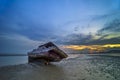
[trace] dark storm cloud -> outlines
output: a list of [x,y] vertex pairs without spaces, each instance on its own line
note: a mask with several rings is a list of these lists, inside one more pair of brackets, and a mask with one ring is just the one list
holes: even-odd
[[[59,43],[69,45],[71,44],[74,45],[72,44],[77,45],[82,44],[86,44],[90,41],[92,40],[93,36],[91,34],[87,35],[83,34],[72,34],[68,35],[64,37],[61,38],[63,39],[58,40]],[[60,40],[61,40],[61,41],[60,42]]]
[[111,32],[109,33],[113,32],[112,33],[120,32],[120,11],[117,11],[107,14],[99,16],[100,15],[96,16],[98,15],[94,16],[95,17],[91,20],[96,21],[101,21],[101,24],[103,24],[101,29],[98,30],[98,34],[102,35],[100,34],[106,35],[104,34]]
[[104,39],[100,40],[102,39],[94,40],[88,43],[89,44],[100,44],[98,45],[105,44],[120,44],[120,37],[116,37],[118,38],[105,39]]
[[14,22],[9,23],[5,21],[3,22],[2,20],[0,23],[1,26],[0,33],[4,33],[5,31],[5,33],[20,34],[28,37],[34,40],[38,40],[43,39],[50,37],[55,36],[54,34],[54,30],[55,28],[52,29],[51,27],[51,29],[47,28],[52,26],[48,24],[41,24],[43,23],[39,24],[41,23],[37,24],[36,24],[30,21],[27,22],[27,19],[26,21],[18,22],[14,21]]
[[[119,35],[120,35],[119,31],[120,33],[120,22],[119,15],[118,17],[114,19],[109,22],[108,20],[107,24],[106,22],[103,28],[99,30],[98,31],[95,35],[91,34],[83,35],[85,34],[73,34],[66,36],[62,42],[65,44],[69,44],[84,45],[82,44],[86,45],[99,44],[97,45],[104,44],[116,44],[120,43],[120,36],[118,36]],[[96,39],[93,38],[97,36],[98,36],[100,37]],[[111,37],[112,34],[116,34],[116,35],[115,35]],[[105,15],[105,17],[104,20],[106,17]],[[106,38],[109,37],[111,38]],[[117,37],[116,36],[117,34]]]
[[[95,39],[94,40],[95,35],[93,36],[92,34],[90,35],[76,34],[72,34],[68,36],[65,37],[65,39],[64,37],[62,41],[58,41],[60,42],[58,43],[62,42],[61,43],[61,44],[72,45],[70,44],[75,45],[96,45],[109,44],[120,44],[120,37],[118,37],[107,39],[106,37],[110,35],[104,35],[99,37],[101,38]],[[96,34],[96,36],[97,36],[97,35]]]
[[36,40],[42,40],[48,38],[54,37],[56,35],[55,33],[55,29],[56,29],[53,25],[48,23],[44,23],[40,21],[39,23],[34,21],[31,17],[26,17],[28,16],[23,15],[23,13],[19,13],[15,11],[15,12],[12,13],[12,14],[8,12],[6,13],[7,12],[2,12],[5,14],[1,14],[0,17],[0,34],[5,33],[14,34],[18,34],[26,36],[31,39]]
[[[99,29],[96,34],[85,34],[87,35],[81,34],[73,34],[69,35],[64,38],[64,41],[61,41],[65,44],[75,44],[79,45],[80,43],[80,45],[85,44],[85,45],[100,44],[116,44],[120,43],[120,14],[119,14],[120,12],[114,12],[116,13],[112,13],[107,15],[100,16],[92,19],[95,20],[101,20],[106,19],[106,21],[104,25],[103,24],[103,28]],[[99,36],[96,40],[95,37],[97,36]]]
[[106,32],[106,31],[113,32],[120,32],[120,19],[118,18],[119,19],[114,19],[114,20],[104,25],[106,26],[100,30],[99,29],[99,33]]

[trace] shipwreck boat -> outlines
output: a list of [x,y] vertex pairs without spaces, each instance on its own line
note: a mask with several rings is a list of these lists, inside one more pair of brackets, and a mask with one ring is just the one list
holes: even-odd
[[34,50],[30,52],[28,52],[28,62],[41,62],[41,61],[46,63],[53,62],[58,62],[62,60],[63,59],[68,57],[68,55],[57,47],[56,45],[51,42],[48,42],[48,43],[41,45],[36,49],[32,49]]

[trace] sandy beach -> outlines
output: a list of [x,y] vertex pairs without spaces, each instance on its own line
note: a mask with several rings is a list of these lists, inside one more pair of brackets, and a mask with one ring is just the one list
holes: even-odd
[[38,63],[33,63],[27,64],[29,63],[23,64],[22,64],[10,66],[1,67],[0,70],[0,80],[120,80],[120,61],[119,57],[114,57],[98,56],[94,55],[96,56],[85,55],[81,54],[82,55],[78,55],[73,57],[68,56],[70,57],[66,59],[56,63],[51,63],[51,64],[46,66]]

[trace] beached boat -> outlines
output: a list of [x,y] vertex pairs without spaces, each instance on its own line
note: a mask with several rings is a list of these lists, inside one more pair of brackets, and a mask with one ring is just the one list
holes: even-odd
[[53,62],[57,62],[62,60],[63,59],[68,57],[68,55],[57,47],[56,45],[51,42],[48,42],[48,43],[41,45],[36,49],[32,49],[34,50],[30,52],[28,52],[28,62],[37,62],[35,61],[40,62],[38,61],[42,62],[41,61],[46,63]]

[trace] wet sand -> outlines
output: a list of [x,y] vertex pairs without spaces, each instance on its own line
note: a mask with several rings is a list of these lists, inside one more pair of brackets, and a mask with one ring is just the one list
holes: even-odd
[[0,80],[120,80],[120,57],[114,57],[98,56],[82,55],[84,54],[80,55],[74,56],[75,57],[70,57],[60,62],[55,63],[51,63],[51,64],[46,66],[42,64],[36,63],[34,63],[28,64],[29,63],[17,65],[11,66],[1,67],[0,70]]

